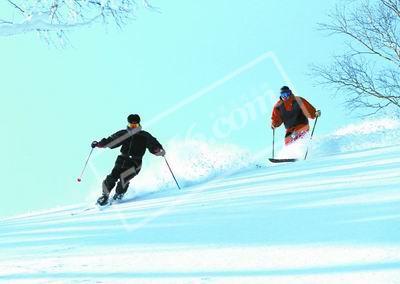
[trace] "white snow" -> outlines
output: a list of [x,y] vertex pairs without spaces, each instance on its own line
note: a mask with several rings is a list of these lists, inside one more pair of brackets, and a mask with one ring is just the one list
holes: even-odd
[[[271,165],[264,161],[257,166],[251,163],[242,163],[250,153],[233,146],[208,145],[198,141],[186,142],[168,152],[185,187],[181,192],[174,187],[166,173],[161,173],[153,184],[145,171],[140,182],[149,187],[141,191],[132,189],[125,201],[102,210],[94,208],[86,210],[90,205],[84,204],[3,219],[0,223],[0,280],[9,283],[372,283],[400,283],[400,145],[395,138],[400,134],[398,121],[390,120],[383,123],[376,121],[353,125],[324,137],[316,137],[312,145],[309,160],[290,164]],[[183,157],[177,149],[197,145],[199,150]],[[188,166],[201,155],[206,161],[195,165],[194,169]],[[182,179],[191,170],[199,173]],[[150,192],[149,188],[155,185],[158,191]],[[239,164],[244,170],[236,171]],[[228,155],[234,149],[236,154]]]

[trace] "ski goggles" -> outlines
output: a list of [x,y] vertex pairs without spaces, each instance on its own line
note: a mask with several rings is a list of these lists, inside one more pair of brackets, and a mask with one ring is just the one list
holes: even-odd
[[287,100],[291,95],[291,92],[289,91],[284,91],[286,92],[282,92],[281,91],[280,96],[283,100]]
[[128,128],[134,129],[132,128],[137,128],[141,125],[138,123],[128,123]]

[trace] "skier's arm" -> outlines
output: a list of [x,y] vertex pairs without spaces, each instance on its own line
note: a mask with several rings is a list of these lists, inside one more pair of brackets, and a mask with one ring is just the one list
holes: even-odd
[[306,99],[299,97],[300,101],[300,103],[299,104],[304,114],[307,118],[314,119],[316,118],[316,114],[317,112],[313,105],[310,104]]
[[165,150],[164,150],[162,145],[159,143],[157,139],[150,134],[148,132],[147,139],[147,144],[146,146],[149,151],[153,154],[155,155],[164,156],[165,154]]
[[124,130],[121,130],[113,134],[107,138],[104,138],[99,141],[96,147],[103,148],[109,148],[113,149],[118,147],[121,146],[121,145],[125,139],[121,139],[121,141],[115,141],[118,139],[124,137],[122,136],[127,134],[128,133]]
[[280,126],[283,122],[281,118],[281,115],[278,107],[274,106],[271,119],[271,126],[272,128],[276,128]]

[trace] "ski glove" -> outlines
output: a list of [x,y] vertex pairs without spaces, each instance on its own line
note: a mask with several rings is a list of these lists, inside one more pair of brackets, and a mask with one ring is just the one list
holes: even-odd
[[91,147],[94,148],[98,147],[99,143],[98,141],[94,141],[91,143]]
[[321,115],[321,111],[319,110],[317,110],[315,114],[316,117],[320,117]]
[[159,156],[160,156],[164,157],[166,153],[164,149],[160,149],[154,153],[154,155]]

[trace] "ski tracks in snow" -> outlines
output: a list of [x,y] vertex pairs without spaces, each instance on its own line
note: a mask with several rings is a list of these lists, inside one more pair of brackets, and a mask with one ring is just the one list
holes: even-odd
[[324,283],[400,283],[400,174],[400,145],[342,154],[288,165],[275,165],[226,177],[178,191],[171,191],[139,196],[100,211],[83,205],[2,220],[0,224],[0,280],[15,283],[79,283],[83,282],[124,283]]

